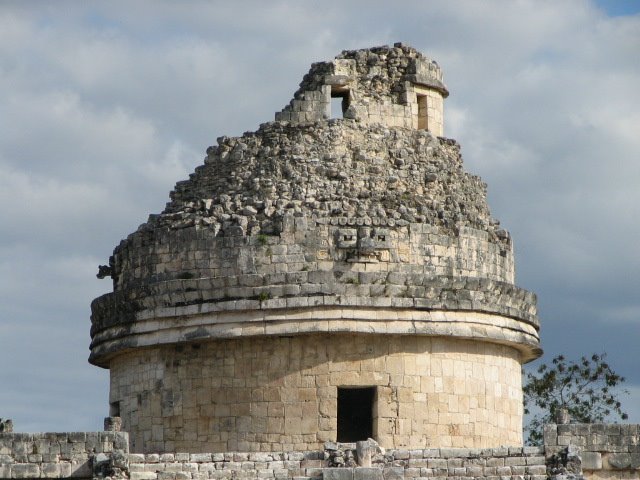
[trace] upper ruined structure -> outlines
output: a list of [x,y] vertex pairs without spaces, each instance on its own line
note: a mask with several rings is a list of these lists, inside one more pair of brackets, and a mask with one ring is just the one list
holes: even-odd
[[[111,370],[110,408],[131,435],[132,451],[269,451],[318,449],[324,441],[348,441],[373,437],[385,447],[427,446],[490,447],[521,444],[522,416],[521,365],[540,355],[535,296],[515,286],[511,237],[488,212],[485,183],[464,171],[458,143],[442,137],[442,102],[447,93],[439,66],[408,46],[398,45],[344,52],[333,61],[314,64],[289,105],[257,130],[237,138],[221,137],[189,179],[178,183],[163,213],[153,216],[118,246],[100,273],[113,279],[114,291],[92,302],[91,362]],[[342,118],[330,118],[331,97],[341,97]]]
[[[427,130],[437,136],[443,136],[443,99],[448,96],[448,91],[444,85],[441,70],[435,61],[425,57],[414,49],[397,44],[395,48],[383,47],[352,51],[345,51],[330,62],[315,63],[303,80],[289,105],[275,116],[276,121],[286,121],[296,124],[326,120],[333,116],[356,120],[362,124],[378,124],[390,127],[402,127]],[[340,99],[340,105],[332,112],[332,98]]]

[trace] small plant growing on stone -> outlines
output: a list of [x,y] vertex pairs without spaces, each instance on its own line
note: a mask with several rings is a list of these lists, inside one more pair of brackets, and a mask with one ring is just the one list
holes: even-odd
[[256,239],[257,239],[258,244],[263,246],[267,244],[268,240],[268,239],[267,235],[263,234],[259,234]]
[[260,294],[258,296],[259,301],[265,301],[270,299],[271,297],[271,296],[270,292],[264,291],[262,292],[260,292]]

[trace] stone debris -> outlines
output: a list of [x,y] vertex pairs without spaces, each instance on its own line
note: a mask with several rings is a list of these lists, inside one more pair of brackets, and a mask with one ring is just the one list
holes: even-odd
[[9,433],[13,432],[13,423],[11,419],[4,419],[0,418],[0,433]]

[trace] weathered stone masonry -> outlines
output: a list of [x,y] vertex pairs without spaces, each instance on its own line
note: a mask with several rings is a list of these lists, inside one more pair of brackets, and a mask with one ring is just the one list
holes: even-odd
[[[522,419],[520,365],[540,355],[535,296],[515,286],[511,237],[489,213],[484,182],[463,171],[459,145],[442,137],[442,103],[447,94],[438,65],[411,48],[400,45],[342,53],[334,61],[314,64],[290,104],[269,123],[238,138],[221,137],[189,179],[178,183],[163,213],[153,216],[116,248],[109,264],[100,274],[111,274],[115,291],[92,302],[91,362],[111,370],[111,412],[120,416],[137,452],[317,450],[326,442],[371,435],[385,447],[491,447],[521,444]],[[367,410],[362,431],[351,433],[345,411],[359,403]],[[343,118],[329,119],[331,96],[343,98]]]
[[623,480],[640,479],[640,425],[630,424],[553,424],[545,426],[544,439],[546,454],[549,459],[549,469],[551,474],[583,474],[588,480]]
[[[444,127],[443,101],[449,93],[443,82],[442,72],[436,62],[425,57],[415,50],[404,46],[388,47],[384,46],[365,50],[345,51],[331,62],[314,63],[294,95],[294,99],[280,112],[276,113],[275,120],[298,124],[326,120],[336,113],[364,124],[382,124],[388,126],[427,130],[438,136],[442,136]],[[341,112],[331,112],[331,97],[342,98]]]
[[133,480],[193,480],[216,479],[297,479],[382,480],[424,478],[435,479],[519,480],[572,479],[598,480],[603,479],[636,480],[640,478],[639,425],[585,424],[565,425],[548,425],[545,431],[546,447],[504,447],[488,449],[441,448],[422,448],[387,450],[375,449],[368,458],[359,458],[354,444],[327,443],[323,450],[298,452],[152,453],[145,454],[129,453],[127,432],[113,432],[25,434],[21,433],[0,433],[0,479],[45,478],[127,478]]
[[[545,460],[542,448],[452,449],[430,449],[396,450],[374,453],[368,467],[357,467],[355,445],[328,444],[324,450],[300,452],[257,452],[133,454],[128,452],[127,433],[117,432],[85,433],[80,432],[53,434],[0,434],[0,479],[43,478],[128,478],[132,480],[150,480],[255,479],[259,478],[292,479],[366,479],[439,478],[521,478],[541,480],[546,478]],[[345,455],[350,465],[336,466],[336,454]]]
[[[439,438],[442,447],[482,446],[486,443],[502,441],[508,434],[515,444],[521,437],[520,364],[518,354],[508,347],[468,341],[452,342],[426,336],[394,337],[388,340],[380,335],[349,335],[345,324],[340,335],[324,334],[271,338],[224,340],[204,344],[197,349],[169,346],[119,357],[112,362],[112,396],[121,400],[120,409],[125,425],[132,425],[131,448],[137,452],[142,445],[148,451],[193,451],[195,442],[204,451],[249,451],[259,445],[262,451],[301,450],[335,439],[336,427],[337,388],[343,385],[356,386],[378,385],[374,437],[384,444],[409,446],[430,444],[432,438]],[[155,408],[162,413],[164,428],[153,430]],[[162,388],[156,389],[158,370],[162,372]],[[192,436],[181,436],[180,430],[193,431]],[[233,377],[234,389],[223,388]]]
[[154,453],[145,454],[129,453],[127,432],[91,432],[26,434],[22,433],[0,433],[0,479],[45,478],[128,478],[132,480],[169,480],[250,479],[264,478],[309,480],[316,479],[362,480],[427,478],[432,479],[542,480],[546,479],[635,480],[640,479],[640,425],[584,424],[546,425],[545,432],[545,447],[504,447],[489,449],[447,448],[422,448],[387,450],[377,449],[369,457],[359,458],[354,444],[326,443],[323,450],[295,452]]

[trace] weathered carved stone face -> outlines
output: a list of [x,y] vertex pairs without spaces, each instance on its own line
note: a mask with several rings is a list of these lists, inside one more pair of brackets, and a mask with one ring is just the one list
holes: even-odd
[[355,228],[341,228],[336,230],[335,234],[336,260],[343,260],[349,262],[376,263],[383,261],[389,261],[389,250],[391,247],[391,234],[390,229],[374,227],[363,226]]

